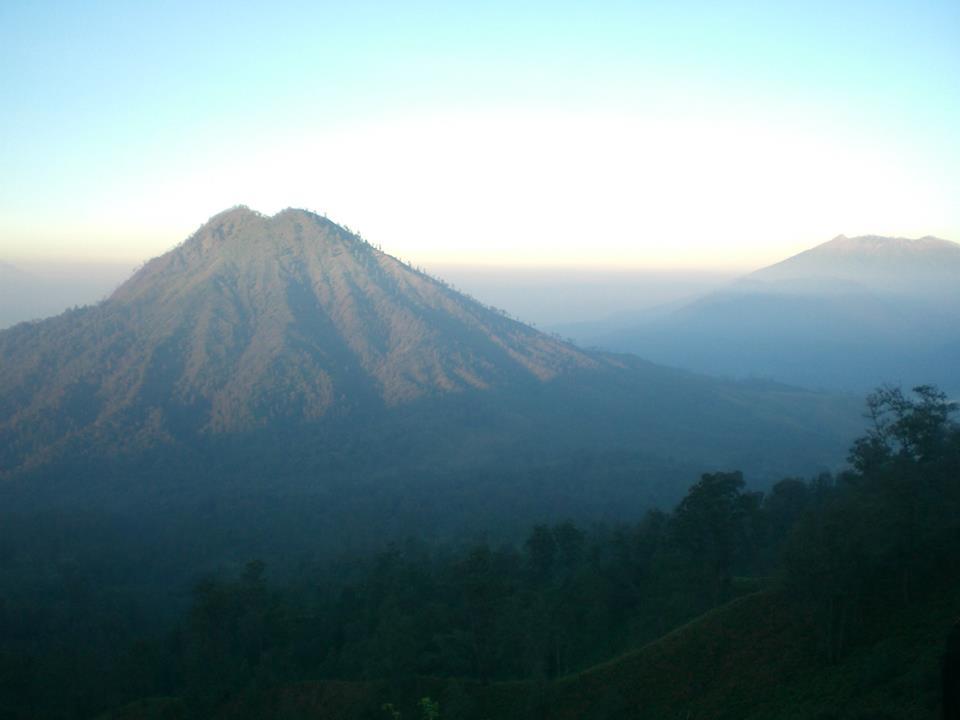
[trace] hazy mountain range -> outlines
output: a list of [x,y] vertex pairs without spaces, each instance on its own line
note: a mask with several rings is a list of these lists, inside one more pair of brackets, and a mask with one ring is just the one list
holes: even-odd
[[427,267],[430,272],[487,304],[507,310],[510,315],[535,326],[544,328],[581,322],[592,322],[612,316],[627,315],[680,302],[686,302],[725,286],[737,279],[741,274],[727,270],[693,270],[673,269],[494,266],[432,264]]
[[929,237],[914,240],[871,236],[852,238],[840,237],[751,274],[726,287],[686,303],[663,307],[639,317],[619,317],[603,322],[574,324],[554,328],[584,345],[637,353],[655,361],[713,375],[733,377],[761,377],[808,387],[862,393],[881,384],[935,383],[955,394],[960,391],[960,244]]
[[69,307],[88,305],[104,299],[122,282],[130,277],[134,265],[122,262],[77,262],[35,260],[31,262],[20,261],[13,263],[0,261],[0,330],[20,322],[42,319],[62,312]]
[[241,207],[217,215],[178,248],[148,263],[103,303],[0,332],[0,460],[8,506],[134,509],[147,504],[180,513],[215,501],[224,522],[243,523],[248,511],[268,518],[262,507],[284,507],[273,514],[282,535],[297,527],[283,511],[313,512],[310,520],[357,532],[360,512],[426,527],[463,524],[467,514],[482,528],[507,515],[525,523],[532,517],[571,514],[596,517],[622,514],[676,499],[697,473],[714,468],[741,468],[758,481],[835,466],[860,426],[860,401],[776,386],[715,380],[651,364],[638,358],[583,350],[510,319],[396,260],[324,218],[298,209],[267,217]]
[[[21,309],[27,297],[35,283],[31,277],[14,266],[8,263],[0,262],[0,327],[6,327],[29,317],[24,315]],[[62,311],[63,307],[56,307],[43,314],[51,314],[55,312]]]
[[[882,383],[936,382],[955,394],[960,390],[955,368],[960,360],[960,290],[957,244],[929,237],[913,240],[874,236],[839,238],[741,278],[715,273],[601,271],[476,268],[464,266],[435,267],[440,276],[521,320],[534,320],[563,337],[570,337],[583,346],[630,352],[655,361],[708,374],[736,378],[763,378],[814,388],[863,393]],[[18,266],[0,262],[0,328],[25,320],[35,320],[106,298],[132,272],[124,263],[90,264],[36,262]]]

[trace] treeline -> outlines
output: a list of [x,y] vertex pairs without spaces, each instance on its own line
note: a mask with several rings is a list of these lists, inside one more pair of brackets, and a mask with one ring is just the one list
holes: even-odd
[[[672,512],[651,511],[635,525],[580,527],[571,522],[535,526],[522,544],[428,545],[413,539],[365,561],[304,568],[295,580],[271,584],[264,564],[252,561],[238,576],[211,578],[194,587],[190,607],[173,630],[132,642],[129,636],[104,638],[95,625],[87,627],[89,647],[104,649],[83,667],[7,643],[0,658],[4,717],[80,716],[139,697],[178,695],[198,718],[233,698],[304,679],[402,679],[419,676],[470,678],[484,682],[554,678],[589,666],[656,637],[737,595],[760,590],[780,591],[818,627],[822,662],[831,663],[878,632],[876,618],[920,600],[956,579],[960,565],[960,433],[949,417],[956,407],[932,387],[919,387],[911,395],[885,388],[870,397],[871,430],[850,448],[850,471],[808,480],[784,479],[765,494],[748,490],[739,471],[704,474]],[[13,618],[0,607],[0,638],[8,639]],[[53,701],[50,687],[70,689],[73,697]]]
[[960,430],[950,419],[957,406],[932,386],[919,386],[911,398],[897,389],[882,389],[867,398],[871,430],[852,445],[848,460],[852,468],[835,479],[825,477],[801,490],[794,506],[802,509],[781,559],[783,581],[792,594],[816,609],[822,649],[827,660],[834,663],[852,644],[865,639],[873,618],[897,608],[907,607],[938,591],[955,586],[960,573]]

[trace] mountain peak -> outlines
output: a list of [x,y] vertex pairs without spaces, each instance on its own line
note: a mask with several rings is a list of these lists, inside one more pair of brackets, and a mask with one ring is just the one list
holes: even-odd
[[306,210],[290,208],[269,216],[240,205],[214,215],[185,241],[164,255],[151,260],[113,294],[116,300],[129,300],[160,288],[165,292],[200,281],[237,274],[248,277],[257,275],[263,283],[265,274],[278,281],[296,270],[297,264],[306,266],[318,262],[330,264],[347,251],[353,257],[374,252],[367,243],[343,227],[315,213]]
[[960,286],[960,244],[930,236],[915,239],[874,235],[850,237],[839,235],[833,239],[751,274],[745,279],[747,284],[762,283],[785,290],[800,291],[814,289],[818,292],[833,289],[837,291],[876,291],[931,295],[955,294]]
[[264,221],[269,222],[280,219],[289,218],[295,218],[317,222],[331,222],[324,216],[311,210],[289,206],[272,215],[268,215],[243,204],[238,204],[213,215],[201,226],[200,230],[210,226],[214,227],[237,222]]
[[261,239],[268,240],[272,237],[282,236],[284,232],[270,232],[296,223],[319,227],[337,228],[343,233],[352,235],[349,231],[321,215],[305,209],[288,207],[272,215],[264,214],[245,205],[237,205],[214,215],[196,230],[182,245],[189,245],[212,235],[220,239],[230,235],[235,235],[251,228],[262,236]]
[[891,237],[875,235],[868,235],[849,237],[841,234],[829,241],[811,249],[805,252],[826,252],[840,250],[847,252],[877,252],[916,253],[927,252],[933,249],[944,249],[960,251],[960,245],[932,236],[926,236],[915,239],[903,237]]
[[219,212],[212,216],[205,224],[207,224],[221,220],[221,219],[233,217],[233,218],[249,216],[262,217],[267,217],[262,213],[244,204],[238,204]]

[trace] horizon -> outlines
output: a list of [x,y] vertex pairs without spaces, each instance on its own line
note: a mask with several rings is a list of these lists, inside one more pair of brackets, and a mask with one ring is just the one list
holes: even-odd
[[951,80],[960,68],[960,46],[954,41],[960,8],[947,2],[756,7],[741,3],[671,7],[609,3],[585,11],[571,6],[452,8],[432,3],[398,7],[382,2],[353,7],[283,5],[267,15],[243,6],[197,8],[182,2],[160,8],[39,4],[4,8],[0,42],[0,99],[9,110],[0,120],[6,178],[0,182],[0,256],[5,259],[140,262],[180,243],[211,213],[241,202],[270,214],[288,206],[313,207],[415,264],[748,270],[770,264],[841,234],[960,239],[959,181],[951,169],[960,163],[960,96]]
[[838,233],[795,250],[791,254],[772,258],[762,264],[748,263],[706,265],[702,264],[660,264],[656,262],[625,263],[612,260],[605,262],[580,261],[560,258],[534,258],[525,256],[518,259],[482,257],[474,259],[468,257],[448,256],[407,257],[363,235],[361,231],[323,211],[303,206],[284,206],[269,213],[244,203],[236,203],[210,215],[193,229],[166,247],[148,256],[105,256],[94,254],[73,253],[18,255],[15,251],[3,253],[8,248],[0,246],[0,264],[22,272],[46,275],[70,275],[73,268],[128,268],[135,271],[148,262],[174,250],[218,216],[233,210],[244,209],[267,219],[288,210],[302,211],[328,220],[376,246],[385,253],[415,266],[465,271],[492,272],[500,270],[509,272],[590,274],[659,274],[718,275],[733,277],[749,274],[839,239],[853,240],[867,238],[915,242],[926,240],[937,240],[959,245],[959,241],[936,235],[886,235],[875,232],[856,234]]
[[[395,254],[374,242],[372,246],[444,282],[491,307],[503,308],[515,318],[534,327],[566,332],[585,323],[620,322],[646,312],[682,306],[730,287],[757,272],[770,269],[797,256],[781,258],[761,267],[673,267],[548,263],[511,263],[450,261],[422,262]],[[119,259],[13,258],[0,257],[0,271],[5,269],[12,286],[4,289],[9,301],[18,298],[19,308],[0,314],[0,329],[22,320],[37,319],[58,314],[67,308],[95,304],[108,298],[151,260],[173,251],[192,237],[193,233],[160,255],[135,261]],[[212,215],[194,232],[198,232],[222,215],[241,209],[267,219],[288,210],[311,213],[355,233],[367,243],[366,238],[326,215],[307,208],[287,207],[271,215],[239,203]],[[796,253],[801,254],[836,241],[879,237],[875,235],[848,237],[842,234]],[[920,238],[893,237],[880,239],[913,242],[944,239],[927,236]]]

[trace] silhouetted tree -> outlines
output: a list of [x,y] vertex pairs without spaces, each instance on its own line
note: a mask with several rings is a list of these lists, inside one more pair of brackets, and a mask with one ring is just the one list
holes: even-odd
[[747,519],[751,501],[743,492],[744,483],[742,473],[736,472],[704,474],[699,482],[691,488],[675,512],[675,533],[680,544],[691,552],[693,556],[702,560],[707,569],[711,602],[716,603],[730,596],[733,568],[736,555],[745,541]]

